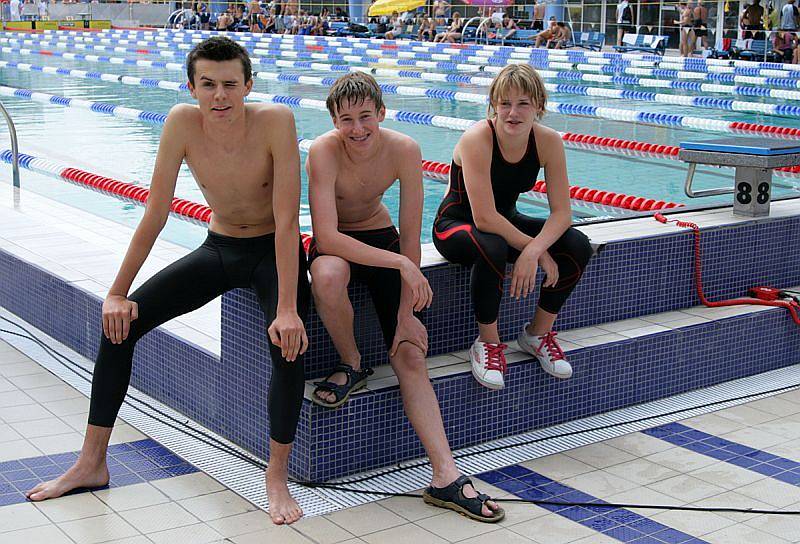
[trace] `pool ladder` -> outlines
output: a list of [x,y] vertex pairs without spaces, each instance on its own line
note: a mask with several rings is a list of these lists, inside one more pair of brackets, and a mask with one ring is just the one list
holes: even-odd
[[13,183],[14,187],[19,188],[20,186],[19,159],[18,140],[15,125],[9,113],[2,103],[0,101],[0,110],[6,121],[8,126],[11,139],[12,155],[12,165]]

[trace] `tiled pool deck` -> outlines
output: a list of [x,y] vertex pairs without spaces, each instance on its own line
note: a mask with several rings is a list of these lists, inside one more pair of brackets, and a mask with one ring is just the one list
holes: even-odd
[[[154,542],[316,543],[445,543],[582,543],[629,542],[638,543],[692,542],[761,544],[800,542],[800,517],[718,513],[692,513],[660,510],[560,508],[506,503],[507,519],[497,525],[483,525],[426,505],[420,499],[394,498],[305,519],[291,527],[274,527],[266,514],[125,423],[116,426],[111,454],[112,487],[40,503],[23,502],[18,492],[72,460],[82,438],[88,405],[85,397],[5,342],[0,343],[0,542],[32,544],[115,542],[130,544]],[[739,406],[478,475],[482,489],[498,497],[586,501],[800,510],[800,390]]]

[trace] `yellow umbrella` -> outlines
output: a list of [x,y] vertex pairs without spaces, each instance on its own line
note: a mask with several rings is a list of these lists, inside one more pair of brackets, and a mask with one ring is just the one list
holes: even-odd
[[402,13],[402,12],[414,10],[419,7],[425,5],[425,0],[377,0],[369,7],[368,16],[390,15],[394,12]]

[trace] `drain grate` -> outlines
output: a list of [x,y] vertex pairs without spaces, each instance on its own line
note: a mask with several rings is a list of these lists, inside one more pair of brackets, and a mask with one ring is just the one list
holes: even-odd
[[[469,457],[457,460],[458,467],[465,473],[472,474],[491,470],[613,438],[652,427],[677,421],[770,396],[766,391],[800,384],[800,363],[788,367],[651,402],[606,413],[459,450],[456,454],[471,453]],[[268,507],[262,471],[242,460],[168,426],[156,419],[153,412],[145,406],[142,413],[125,404],[120,413],[121,418],[170,449],[236,493],[264,510]],[[380,492],[408,492],[428,486],[431,474],[429,466],[416,466],[420,459],[402,463],[391,468],[403,468],[401,472],[382,474],[387,469],[380,469],[338,480],[344,483],[351,479],[375,476],[367,481],[354,484],[354,488]],[[308,516],[319,515],[381,499],[380,494],[368,495],[290,485],[291,492]],[[91,384],[80,378],[56,361],[42,348],[30,340],[0,333],[0,337],[88,397]],[[93,363],[0,307],[0,315],[36,332],[37,337],[50,347],[87,368],[91,368]],[[243,455],[256,459],[240,448],[168,407],[132,388],[131,395],[186,423],[187,427],[212,435]],[[711,407],[698,407],[706,404],[747,395],[758,395],[745,400],[724,402]],[[615,424],[612,428],[559,437],[553,436]],[[686,410],[680,413],[650,419],[644,422],[626,423],[638,419],[676,411]]]

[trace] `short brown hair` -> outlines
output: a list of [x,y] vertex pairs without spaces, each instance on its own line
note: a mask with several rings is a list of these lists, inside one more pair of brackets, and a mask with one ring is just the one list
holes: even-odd
[[251,61],[246,49],[236,42],[227,37],[219,36],[214,36],[200,42],[191,50],[187,56],[187,76],[189,81],[194,85],[195,65],[197,60],[203,59],[220,62],[237,59],[241,61],[243,69],[245,84],[252,79],[252,68]]
[[382,99],[382,92],[377,82],[371,75],[360,72],[353,72],[342,76],[336,80],[330,89],[328,96],[326,100],[326,105],[331,117],[335,117],[338,111],[344,104],[348,105],[361,103],[370,98],[374,103],[377,111],[384,107]]
[[495,106],[501,99],[505,98],[511,89],[515,89],[530,97],[535,105],[539,107],[539,112],[536,117],[538,121],[544,114],[547,98],[547,94],[543,80],[536,70],[528,64],[510,64],[503,68],[494,79],[489,90],[489,105],[487,114],[492,119],[495,115]]

